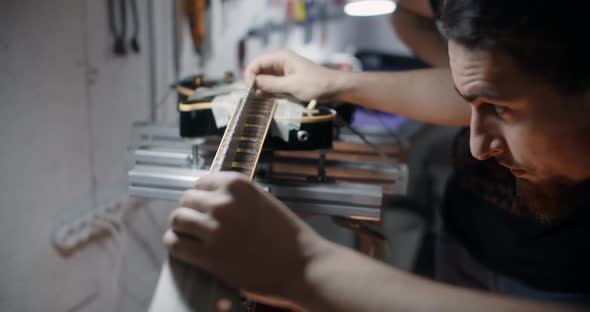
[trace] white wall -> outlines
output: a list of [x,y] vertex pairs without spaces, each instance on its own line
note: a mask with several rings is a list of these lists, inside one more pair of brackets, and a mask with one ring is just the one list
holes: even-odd
[[[93,294],[99,288],[100,274],[110,271],[108,249],[110,245],[90,246],[86,251],[63,258],[50,244],[50,234],[54,226],[61,218],[92,209],[125,193],[125,163],[127,139],[131,121],[147,118],[149,100],[148,54],[121,59],[112,57],[104,1],[58,0],[54,1],[4,0],[0,9],[0,238],[0,311],[66,311],[73,305]],[[141,16],[147,16],[145,6],[140,6]],[[144,29],[141,41],[146,45],[147,35]]]
[[[0,247],[0,273],[2,277],[0,295],[2,310],[11,311],[21,311],[41,309],[41,301],[53,296],[58,297],[64,296],[59,289],[73,279],[67,277],[56,283],[58,277],[67,273],[69,269],[56,258],[48,243],[51,221],[60,209],[75,206],[91,208],[93,200],[93,186],[90,178],[91,174],[89,131],[87,125],[89,118],[89,109],[86,105],[85,62],[85,53],[80,30],[85,12],[83,6],[74,1],[61,1],[64,6],[60,11],[52,8],[49,2],[17,1],[4,2],[0,16],[0,35],[2,49],[0,53],[0,150],[0,233],[2,240]],[[38,282],[36,291],[41,300],[33,297],[33,285]],[[49,11],[53,14],[40,14]]]

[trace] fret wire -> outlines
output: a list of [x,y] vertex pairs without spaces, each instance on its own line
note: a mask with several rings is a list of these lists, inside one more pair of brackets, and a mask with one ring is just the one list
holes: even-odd
[[263,111],[267,113],[269,113],[272,108],[273,107],[263,106],[251,106],[253,107],[249,107],[246,111],[248,112],[257,111]]
[[265,105],[262,105],[258,106],[252,106],[245,110],[247,111],[250,112],[248,111],[260,110],[269,112],[270,111],[272,107],[270,107]]
[[266,121],[268,118],[267,114],[255,114],[249,113],[248,112],[247,117],[255,117],[263,119]]
[[256,154],[248,153],[236,153],[236,155],[235,159],[239,159],[238,158],[243,160],[244,159],[252,158],[254,155],[254,157],[259,155]]
[[[249,151],[248,153],[242,152],[240,153],[244,154],[253,155],[257,153],[259,148],[258,143],[256,143],[256,146],[246,147],[240,149],[248,150]],[[236,153],[238,153],[237,150]]]
[[[265,135],[264,134],[264,133],[265,132],[261,133],[251,131],[247,131],[242,133],[241,134],[241,138],[247,138],[243,141],[248,141],[259,142],[265,138],[261,136]],[[248,138],[254,138],[257,140],[251,140]]]
[[247,116],[246,118],[246,122],[249,123],[256,123],[265,124],[269,121],[267,120],[260,120],[261,118],[254,116]]
[[255,137],[245,137],[243,136],[238,139],[241,141],[245,141],[249,142],[258,143],[260,142],[260,139]]
[[233,163],[232,161],[232,168],[238,168],[247,170],[254,169],[252,168],[255,164],[255,161],[245,162],[234,161]]
[[264,100],[265,101],[258,100],[254,100],[249,103],[250,105],[259,106],[271,106],[273,104],[272,101],[268,101]]
[[240,153],[252,155],[257,155],[256,151],[254,151],[244,148],[239,148],[239,146],[236,150],[236,153]]
[[253,129],[244,129],[241,134],[242,136],[249,137],[256,137],[263,136],[265,131],[261,129],[255,128],[251,128]]
[[258,155],[246,154],[242,154],[238,153],[234,159],[235,161],[242,162],[251,162],[255,161]]
[[248,107],[257,106],[272,106],[272,101],[253,101],[249,104],[250,106]]
[[238,141],[238,148],[246,148],[248,149],[253,148],[257,149],[258,147],[259,142],[243,141]]
[[243,128],[243,132],[244,130],[251,131],[264,132],[266,129],[266,127],[262,128],[260,127],[256,127],[246,126]]
[[266,128],[266,126],[265,125],[253,124],[249,124],[247,123],[243,126],[248,127],[264,128]]
[[259,115],[264,116],[266,117],[270,111],[268,110],[249,110],[248,113],[248,115]]
[[258,155],[250,154],[243,154],[239,155],[236,155],[236,158],[235,156],[234,161],[241,162],[255,162],[257,159]]

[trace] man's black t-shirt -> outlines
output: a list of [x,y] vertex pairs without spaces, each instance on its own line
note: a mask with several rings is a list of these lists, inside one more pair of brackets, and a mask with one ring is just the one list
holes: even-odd
[[457,137],[454,150],[455,170],[447,188],[444,205],[442,212],[445,229],[466,248],[471,255],[492,270],[518,280],[538,290],[590,294],[590,212],[590,182],[580,186],[578,191],[579,199],[567,202],[575,207],[575,213],[562,220],[549,223],[540,221],[531,215],[518,215],[512,212],[510,208],[518,199],[515,179],[509,170],[499,165],[494,159],[479,161],[472,157],[469,150],[469,129],[464,129]]
[[434,18],[437,19],[440,17],[440,0],[430,0],[430,2],[433,13]]

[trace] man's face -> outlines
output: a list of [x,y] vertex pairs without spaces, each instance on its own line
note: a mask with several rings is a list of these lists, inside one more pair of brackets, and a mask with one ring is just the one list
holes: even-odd
[[450,63],[456,90],[471,103],[472,109],[470,129],[471,133],[470,142],[471,153],[476,158],[481,160],[493,157],[497,158],[498,162],[509,169],[519,180],[541,185],[556,183],[563,185],[573,184],[590,178],[590,103],[585,103],[589,96],[567,96],[560,94],[556,88],[547,82],[519,70],[508,55],[499,51],[468,50],[452,40],[449,44]]

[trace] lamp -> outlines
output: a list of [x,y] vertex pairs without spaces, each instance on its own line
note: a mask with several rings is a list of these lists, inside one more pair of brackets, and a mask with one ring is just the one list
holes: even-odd
[[347,0],[344,10],[345,14],[352,16],[373,16],[387,14],[394,12],[396,8],[396,3],[392,0]]

